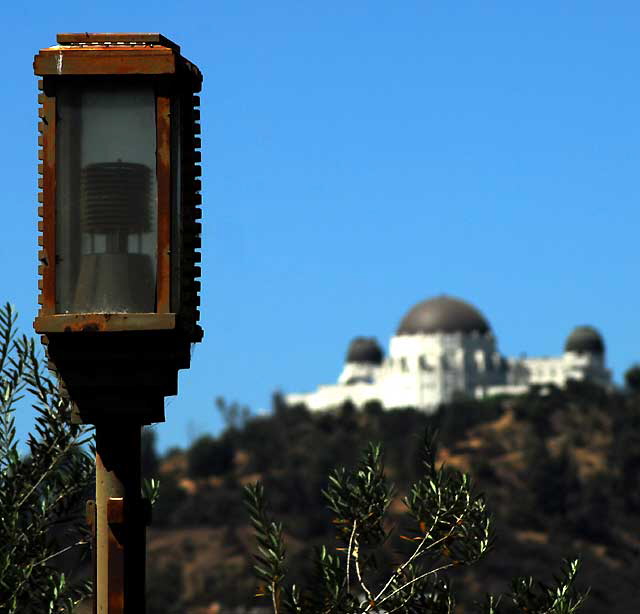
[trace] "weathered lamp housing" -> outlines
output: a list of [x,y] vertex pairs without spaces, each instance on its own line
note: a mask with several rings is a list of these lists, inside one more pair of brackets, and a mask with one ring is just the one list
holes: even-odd
[[190,345],[202,339],[199,317],[200,179],[199,96],[202,80],[201,72],[180,54],[179,47],[159,34],[58,34],[58,45],[39,51],[33,66],[40,78],[39,171],[40,310],[34,324],[47,346],[48,357],[85,423],[111,419],[116,411],[145,423],[164,420],[164,396],[177,393],[177,370],[190,367]]

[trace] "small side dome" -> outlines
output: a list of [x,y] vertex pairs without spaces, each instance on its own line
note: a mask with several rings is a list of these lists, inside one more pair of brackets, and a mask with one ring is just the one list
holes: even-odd
[[420,302],[410,309],[401,321],[396,334],[401,335],[444,333],[476,333],[485,334],[490,332],[490,327],[488,322],[478,309],[464,301],[453,297],[443,295]]
[[375,338],[361,337],[356,337],[351,342],[347,353],[346,360],[347,363],[354,363],[380,365],[383,360],[383,352]]
[[567,339],[565,345],[565,352],[574,352],[579,354],[584,353],[591,353],[601,355],[605,353],[605,345],[601,335],[594,327],[584,325],[576,327],[571,333]]

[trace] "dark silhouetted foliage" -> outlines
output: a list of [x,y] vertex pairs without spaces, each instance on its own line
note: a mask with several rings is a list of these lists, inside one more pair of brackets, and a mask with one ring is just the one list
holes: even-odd
[[218,439],[208,435],[203,435],[192,444],[187,453],[188,469],[189,476],[197,478],[215,475],[222,475],[231,469],[233,463],[234,449],[232,442],[227,438],[222,438]]
[[141,466],[142,476],[146,478],[152,478],[158,476],[159,462],[158,455],[156,449],[156,432],[152,428],[144,427],[141,433]]
[[640,393],[640,365],[635,364],[625,372],[625,384],[629,390],[635,393]]

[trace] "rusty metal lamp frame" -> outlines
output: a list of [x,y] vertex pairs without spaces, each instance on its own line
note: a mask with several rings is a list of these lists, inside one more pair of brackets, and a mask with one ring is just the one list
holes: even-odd
[[[114,353],[119,362],[109,359],[110,365],[127,363],[124,348],[121,332],[139,348],[144,343],[157,364],[159,355],[164,357],[165,388],[161,397],[178,392],[176,376],[168,377],[167,369],[175,371],[189,366],[190,344],[202,339],[202,330],[199,326],[200,254],[201,210],[199,100],[202,78],[200,71],[181,55],[178,46],[158,33],[58,34],[58,45],[41,50],[35,57],[34,70],[40,77],[39,169],[39,238],[40,310],[33,326],[49,347],[49,357],[78,407],[83,421],[92,423],[100,419],[101,409],[94,404],[99,367],[81,377],[76,360],[99,364],[99,358]],[[112,78],[118,76],[151,80],[156,96],[157,261],[156,310],[152,313],[57,313],[56,308],[56,165],[66,161],[56,159],[57,106],[56,86],[63,80]],[[120,375],[122,387],[131,389],[145,384],[144,372],[133,377],[130,364]],[[123,412],[149,412],[149,422],[162,421],[156,393],[155,409],[120,408]],[[179,100],[180,118],[172,117],[172,104]],[[179,182],[180,194],[172,195],[173,182]],[[110,388],[118,377],[111,376],[105,386]],[[179,221],[175,217],[173,207],[179,207]],[[171,156],[180,156],[179,166]],[[180,167],[180,177],[171,176]],[[83,390],[83,380],[91,390]],[[176,119],[180,129],[174,130]]]
[[[58,34],[57,45],[43,49],[34,57],[34,73],[39,76],[39,239],[39,312],[33,324],[46,346],[50,367],[58,373],[63,391],[73,401],[78,421],[96,425],[96,504],[91,506],[91,524],[96,527],[94,611],[103,614],[144,613],[144,574],[146,506],[140,495],[140,425],[164,420],[164,396],[177,393],[177,371],[190,366],[191,345],[203,338],[199,320],[200,233],[201,229],[199,96],[203,77],[197,67],[182,56],[178,45],[159,34],[151,33]],[[108,79],[114,82],[119,78],[152,83],[155,94],[157,221],[155,311],[142,313],[60,313],[57,308],[56,269],[58,261],[56,241],[56,179],[58,166],[67,162],[56,158],[58,86],[63,83]]]

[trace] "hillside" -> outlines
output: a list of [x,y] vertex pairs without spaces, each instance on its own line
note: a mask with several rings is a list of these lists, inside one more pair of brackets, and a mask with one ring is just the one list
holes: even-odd
[[[147,473],[157,473],[161,480],[161,496],[154,511],[154,523],[149,532],[149,614],[211,614],[264,605],[252,597],[256,585],[251,570],[252,537],[242,503],[242,485],[259,479],[264,482],[274,514],[285,524],[291,578],[303,577],[309,552],[316,544],[334,544],[333,529],[321,494],[329,471],[339,465],[352,466],[369,439],[384,444],[387,472],[403,495],[417,474],[420,437],[427,424],[439,429],[439,460],[470,473],[487,496],[498,536],[495,548],[485,561],[452,578],[464,613],[485,591],[506,592],[515,575],[529,575],[549,581],[563,559],[580,555],[583,561],[579,583],[593,588],[583,612],[593,614],[614,608],[617,614],[636,612],[640,596],[637,584],[640,538],[638,474],[640,463],[640,397],[607,392],[588,385],[573,384],[566,390],[533,391],[525,397],[475,401],[462,399],[443,407],[432,417],[410,409],[385,412],[374,402],[358,413],[348,403],[335,413],[310,414],[302,407],[288,407],[276,396],[273,415],[231,421],[221,437],[202,437],[188,451],[174,450],[162,459],[154,459],[151,437],[147,437]],[[403,505],[398,498],[390,508],[390,522],[400,522]]]

